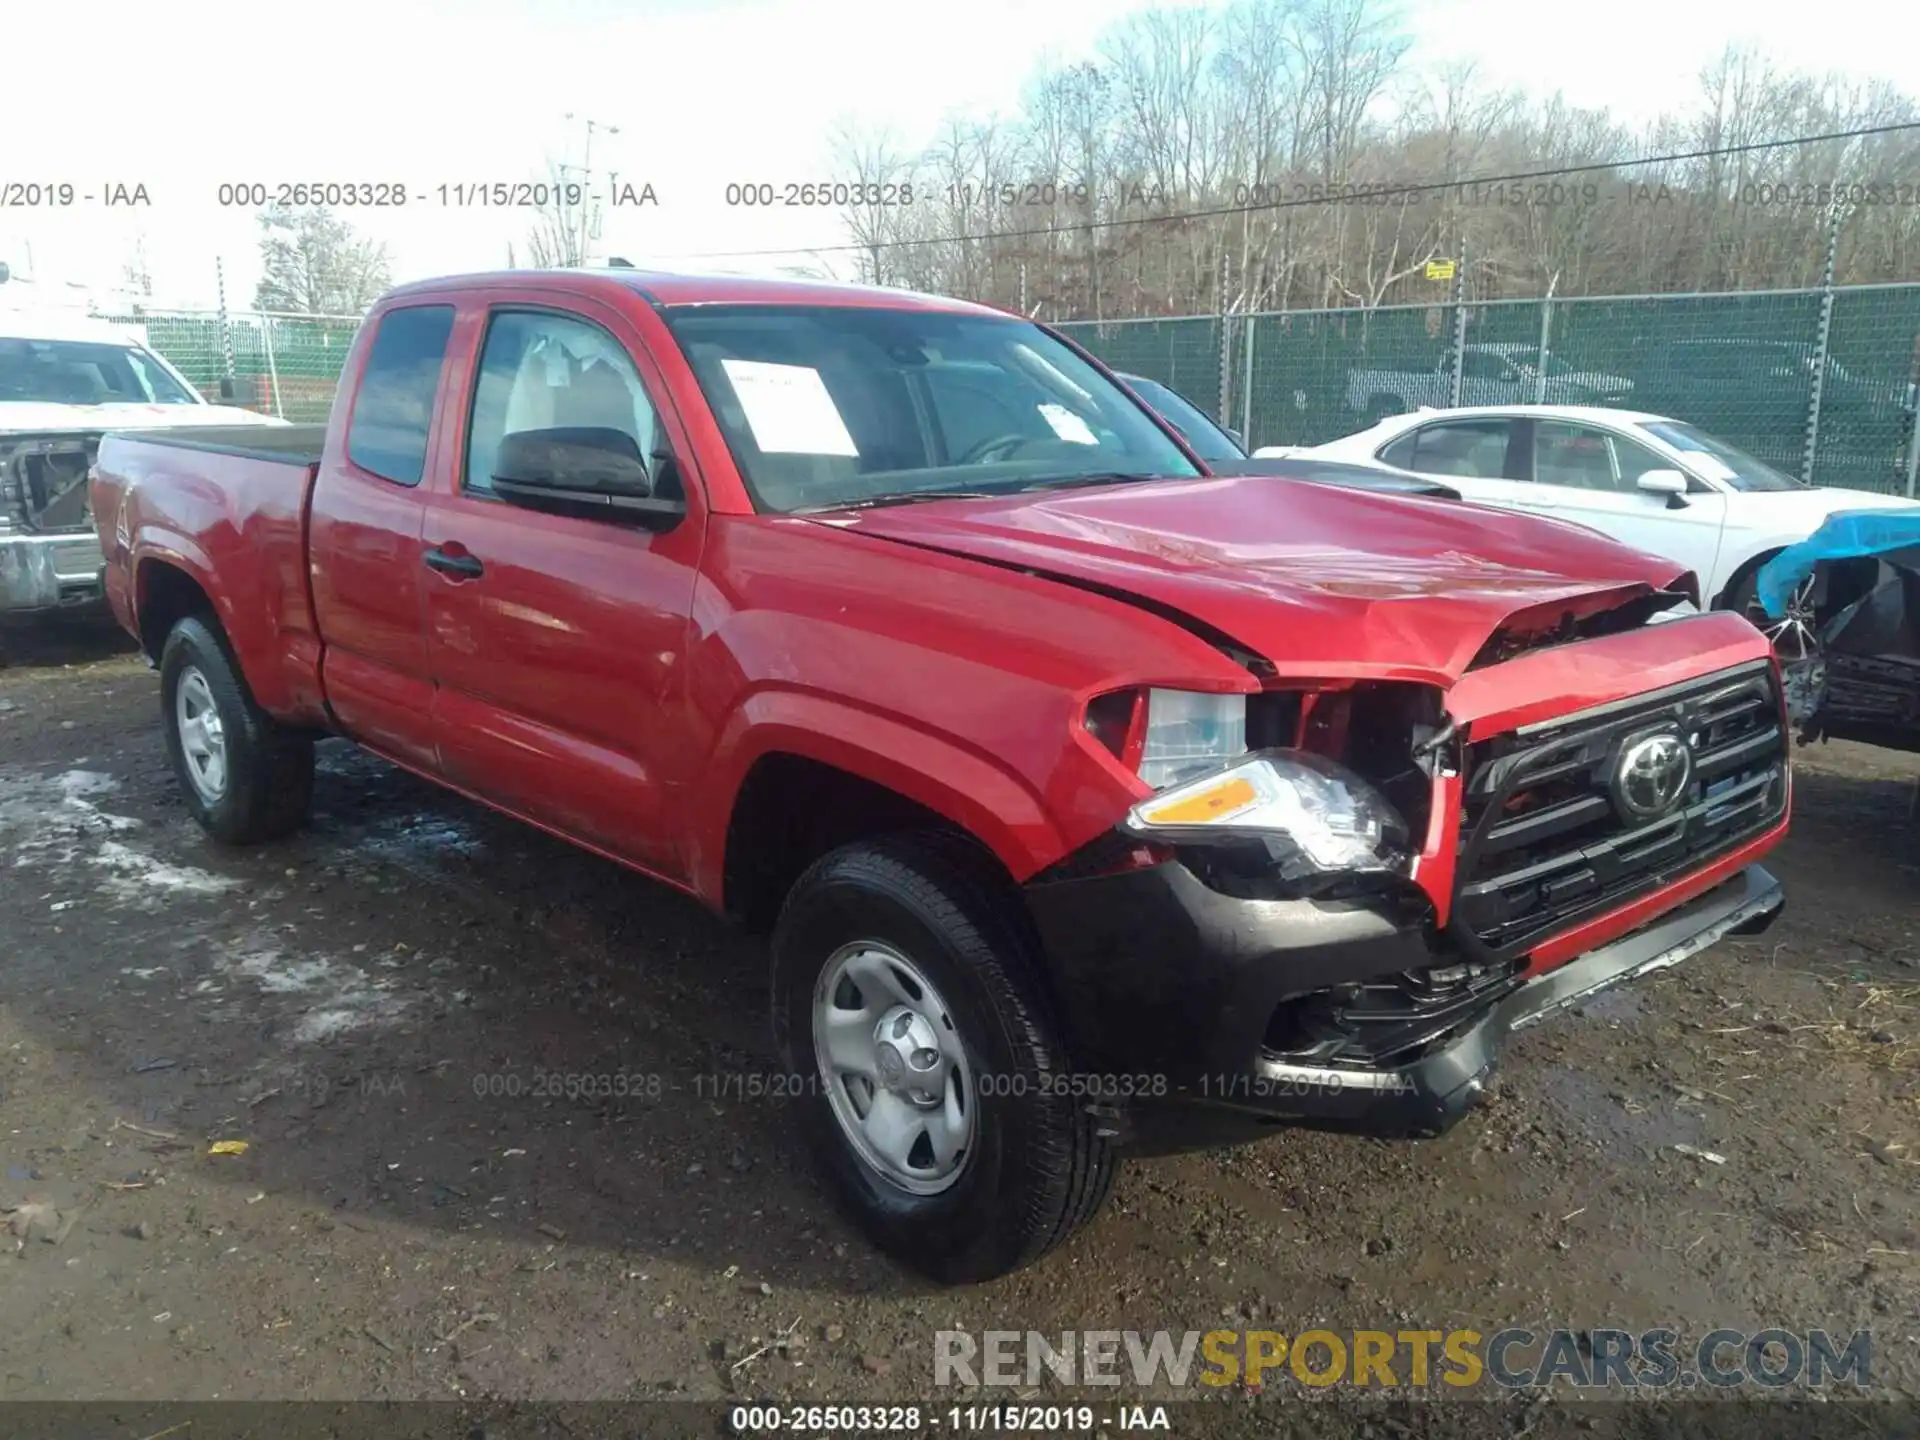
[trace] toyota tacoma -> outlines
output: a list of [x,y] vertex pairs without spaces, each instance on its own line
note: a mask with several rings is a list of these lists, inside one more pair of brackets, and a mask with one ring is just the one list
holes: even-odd
[[558,834],[769,934],[772,1037],[826,1177],[875,1242],[944,1282],[979,1281],[1031,1262],[1097,1213],[1122,1156],[1249,1140],[1295,1124],[1401,1137],[1439,1133],[1471,1107],[1509,1034],[1595,991],[1772,922],[1783,894],[1760,860],[1787,829],[1790,781],[1780,686],[1766,639],[1730,612],[1648,622],[1699,597],[1687,572],[1584,530],[1443,501],[1259,476],[1218,476],[1098,362],[1046,326],[959,301],[862,287],[620,271],[501,273],[422,282],[385,296],[362,326],[325,427],[108,435],[91,483],[111,606],[159,671],[164,738],[190,811],[220,842],[263,843],[300,825],[313,792],[315,739],[342,735],[398,766]]

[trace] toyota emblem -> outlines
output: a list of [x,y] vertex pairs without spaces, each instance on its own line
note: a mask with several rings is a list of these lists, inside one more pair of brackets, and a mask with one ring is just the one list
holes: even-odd
[[1614,800],[1626,819],[1648,821],[1670,810],[1685,793],[1692,777],[1692,755],[1686,744],[1674,733],[1664,731],[1640,737],[1627,745],[1620,754],[1612,784]]

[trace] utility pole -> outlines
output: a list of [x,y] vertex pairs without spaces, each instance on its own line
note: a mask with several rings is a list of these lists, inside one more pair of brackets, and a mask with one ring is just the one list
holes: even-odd
[[1826,365],[1831,335],[1839,242],[1847,209],[1841,201],[1835,200],[1830,208],[1828,236],[1822,282],[1822,296],[1816,331],[1812,378],[1799,479],[1811,486],[1818,456],[1819,433]]
[[[593,234],[593,224],[598,212],[591,191],[591,153],[595,130],[602,130],[611,135],[620,134],[619,127],[603,124],[592,118],[583,116],[585,131],[582,163],[578,171],[581,190],[579,217],[578,251],[581,265],[588,262]],[[565,112],[565,118],[569,121],[575,119],[575,112]]]

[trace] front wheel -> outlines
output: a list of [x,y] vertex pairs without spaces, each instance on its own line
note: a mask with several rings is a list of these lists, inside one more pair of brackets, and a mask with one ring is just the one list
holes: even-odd
[[1037,954],[1017,905],[962,843],[937,836],[903,836],[849,845],[824,856],[795,884],[772,941],[775,1036],[800,1085],[810,1141],[835,1193],[878,1246],[939,1281],[954,1284],[984,1281],[1030,1264],[1094,1216],[1110,1190],[1117,1160],[1068,1078],[1066,1061],[1040,987]]
[[247,845],[285,836],[303,823],[310,805],[314,775],[313,741],[288,732],[256,705],[219,632],[198,616],[180,619],[164,643],[160,665],[164,730],[169,756],[192,815],[211,836],[230,845]]
[[1817,575],[1808,575],[1790,592],[1782,617],[1768,616],[1758,597],[1758,570],[1757,566],[1727,591],[1725,607],[1742,615],[1768,638],[1781,672],[1789,718],[1794,725],[1802,725],[1819,710],[1825,698],[1827,667],[1825,651],[1819,635],[1821,600]]

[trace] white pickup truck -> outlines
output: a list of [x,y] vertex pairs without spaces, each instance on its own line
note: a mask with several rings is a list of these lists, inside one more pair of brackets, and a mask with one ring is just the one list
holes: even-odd
[[[1541,403],[1600,405],[1624,405],[1635,388],[1627,377],[1578,369],[1550,353],[1544,387],[1539,376],[1537,347],[1526,343],[1476,342],[1462,347],[1462,405]],[[1442,353],[1431,369],[1375,368],[1351,370],[1347,385],[1349,407],[1372,424],[1389,415],[1452,404],[1451,354]]]
[[7,310],[0,298],[0,617],[101,605],[103,556],[88,509],[87,477],[100,439],[107,431],[199,425],[283,424],[253,411],[210,403],[175,369],[129,332],[99,319],[54,310]]

